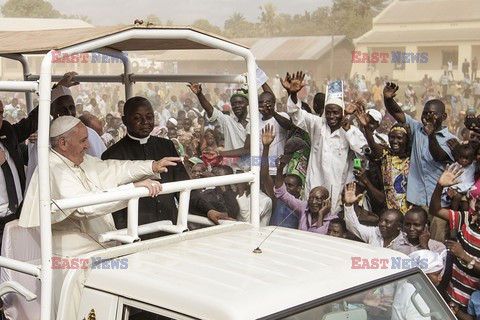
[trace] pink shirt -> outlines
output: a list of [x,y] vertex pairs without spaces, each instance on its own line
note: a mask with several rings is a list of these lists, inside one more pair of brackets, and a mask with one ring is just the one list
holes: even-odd
[[328,228],[330,221],[338,217],[337,215],[331,212],[323,217],[323,226],[318,227],[316,222],[312,225],[312,215],[308,209],[307,201],[303,201],[296,198],[292,195],[288,193],[284,183],[280,188],[275,188],[274,191],[276,197],[282,201],[299,216],[299,222],[298,229],[322,234],[327,234]]

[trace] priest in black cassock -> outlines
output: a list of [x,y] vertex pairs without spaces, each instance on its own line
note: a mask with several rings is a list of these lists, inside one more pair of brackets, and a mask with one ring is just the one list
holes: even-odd
[[[135,160],[159,160],[165,157],[177,157],[179,156],[172,141],[154,136],[149,136],[154,126],[154,115],[153,108],[150,102],[145,98],[137,96],[129,99],[125,102],[122,120],[127,128],[127,135],[109,148],[102,155],[102,159]],[[178,200],[178,194],[165,194],[154,197],[147,197],[139,199],[139,225],[145,224],[162,220],[170,220],[175,224],[177,217],[177,208],[175,198]],[[190,200],[190,210],[208,217],[217,224],[219,219],[229,219],[228,216],[216,211],[211,204],[204,199],[200,192],[196,190],[192,190]],[[165,183],[190,179],[190,178],[184,166],[181,162],[174,167],[169,167],[167,172],[161,174],[161,184]],[[113,213],[113,218],[117,229],[122,229],[127,227],[127,209]],[[150,237],[142,236],[142,240]]]

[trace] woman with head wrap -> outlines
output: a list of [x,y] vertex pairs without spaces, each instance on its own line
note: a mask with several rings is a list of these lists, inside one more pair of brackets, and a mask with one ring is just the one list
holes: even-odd
[[390,148],[375,141],[373,131],[370,125],[369,115],[365,110],[365,106],[358,104],[355,112],[360,124],[364,129],[364,133],[374,158],[380,161],[381,172],[383,178],[385,201],[388,209],[399,209],[404,215],[408,210],[408,206],[406,198],[407,181],[410,165],[410,154],[409,143],[411,134],[408,125],[397,123],[392,126],[388,135]]

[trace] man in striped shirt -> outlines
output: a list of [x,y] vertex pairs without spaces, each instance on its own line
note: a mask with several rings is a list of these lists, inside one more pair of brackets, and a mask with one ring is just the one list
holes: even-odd
[[460,306],[460,310],[466,312],[468,303],[471,295],[474,291],[479,289],[480,279],[480,201],[476,201],[475,208],[475,213],[471,214],[467,212],[450,210],[446,208],[441,208],[441,196],[443,188],[451,186],[458,183],[457,179],[462,173],[461,167],[452,165],[452,166],[447,165],[446,169],[439,179],[432,195],[429,210],[430,214],[448,221],[451,230],[458,230],[457,241],[447,240],[446,243],[447,248],[454,257],[452,271],[452,276],[447,291],[448,296],[452,301]]

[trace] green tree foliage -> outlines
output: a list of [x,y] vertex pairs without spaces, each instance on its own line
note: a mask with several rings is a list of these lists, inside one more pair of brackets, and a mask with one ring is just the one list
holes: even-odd
[[280,35],[284,29],[287,15],[281,16],[277,14],[277,10],[275,6],[274,6],[272,2],[269,2],[262,7],[260,7],[261,13],[259,19],[259,30],[262,35],[269,37],[273,36]]
[[224,35],[231,38],[255,37],[256,31],[255,25],[252,23],[247,21],[243,15],[235,11],[225,22],[224,27]]
[[88,16],[76,14],[72,15],[61,14],[60,12],[54,9],[50,3],[44,0],[9,0],[1,7],[1,11],[4,17],[25,18],[52,18],[75,19],[79,19],[89,23],[92,23]]
[[331,8],[330,23],[334,23],[336,27],[335,34],[344,34],[351,39],[356,38],[372,28],[372,19],[383,7],[383,0],[333,0],[333,4]]
[[208,20],[204,19],[197,19],[192,25],[192,26],[211,33],[218,34],[222,34],[220,27],[210,24],[210,22]]
[[4,17],[14,17],[37,18],[61,18],[61,13],[53,8],[49,2],[42,0],[9,0],[1,7],[1,11]]

